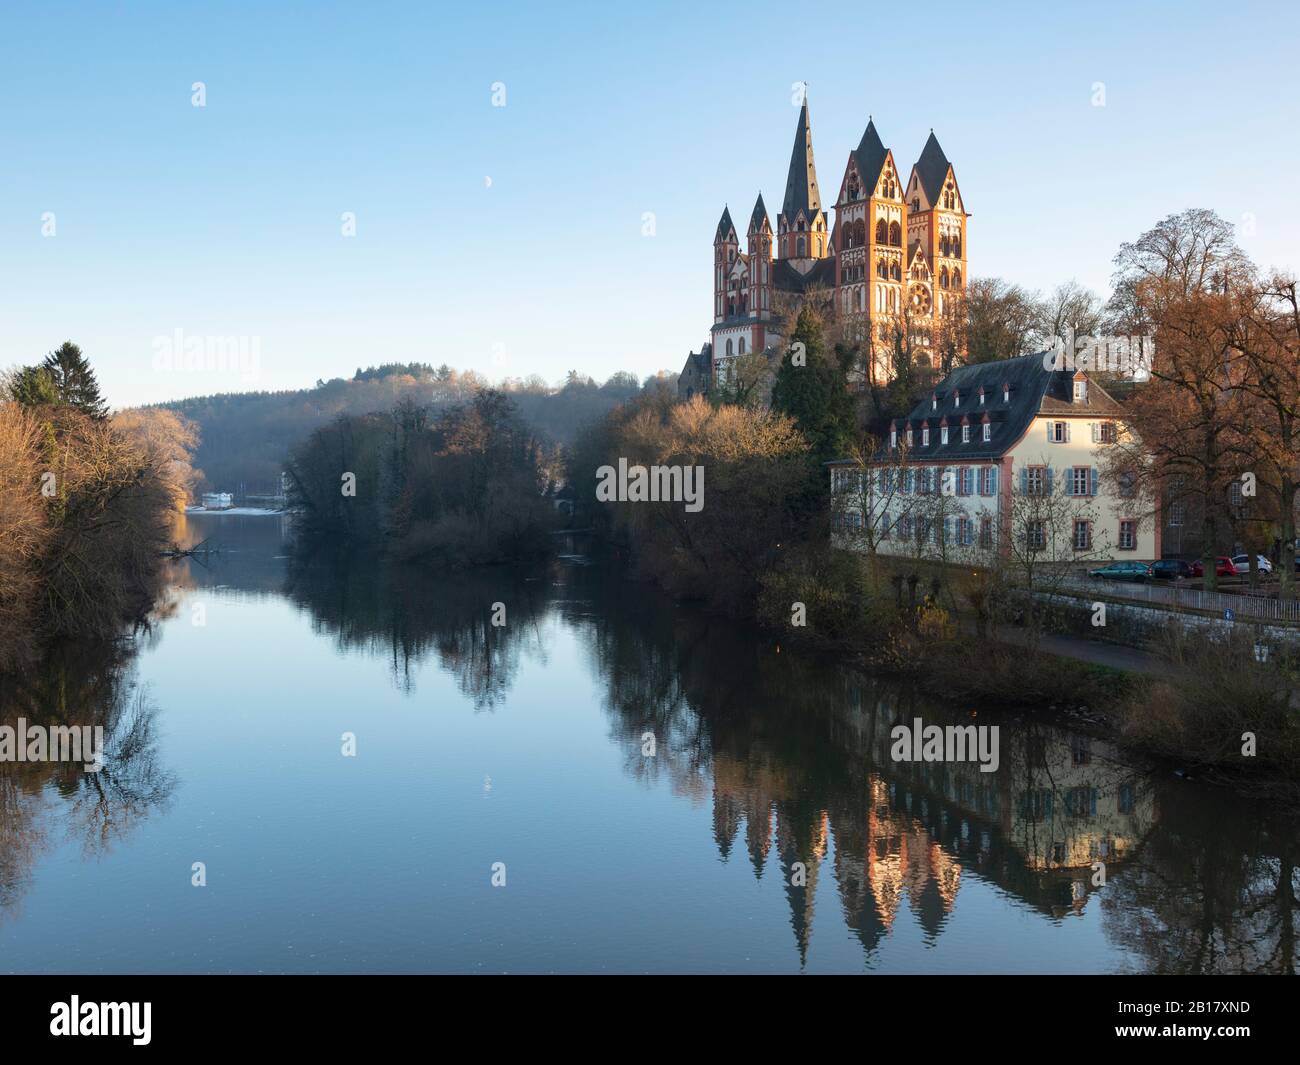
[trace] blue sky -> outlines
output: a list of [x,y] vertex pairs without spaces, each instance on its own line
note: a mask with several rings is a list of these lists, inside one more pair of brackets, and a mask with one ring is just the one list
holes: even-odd
[[[119,406],[216,391],[301,387],[383,361],[442,361],[494,377],[675,369],[706,338],[711,314],[711,238],[724,202],[742,226],[760,188],[771,211],[779,209],[797,114],[790,86],[807,79],[819,183],[829,201],[870,114],[906,174],[933,126],[956,170],[969,211],[971,271],[1043,289],[1071,277],[1104,292],[1116,247],[1165,215],[1190,206],[1212,207],[1239,225],[1241,243],[1261,265],[1296,267],[1300,220],[1292,208],[1300,105],[1294,18],[1271,4],[947,4],[905,8],[883,23],[876,8],[838,4],[295,4],[4,4],[0,12],[0,367],[33,360],[70,337],[90,354],[111,402]],[[256,337],[257,371],[166,370],[155,338]],[[191,106],[193,82],[206,84],[206,107]],[[356,237],[341,236],[343,212],[356,214]],[[505,84],[506,107],[491,105],[496,82]],[[1105,107],[1093,106],[1095,82],[1105,83]],[[642,235],[645,213],[654,213],[654,236]],[[51,212],[56,235],[41,234]]]

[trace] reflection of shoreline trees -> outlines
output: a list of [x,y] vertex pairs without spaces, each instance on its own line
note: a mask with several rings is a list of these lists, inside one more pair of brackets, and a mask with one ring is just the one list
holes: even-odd
[[[512,568],[481,570],[466,574],[438,573],[418,567],[319,557],[291,565],[284,594],[311,614],[316,632],[332,634],[339,647],[388,658],[396,686],[405,693],[414,690],[414,667],[435,651],[442,667],[456,676],[461,690],[480,710],[498,707],[517,677],[522,655],[544,660],[545,652],[539,629],[545,606],[544,593],[537,576]],[[505,605],[506,625],[492,625],[494,602]]]
[[[990,881],[1053,921],[1084,912],[1092,895],[1099,893],[1103,925],[1118,945],[1169,971],[1289,971],[1296,963],[1294,888],[1297,838],[1295,823],[1182,781],[1157,788],[1141,770],[1116,762],[1109,743],[1032,721],[979,718],[981,724],[1001,723],[1002,764],[996,773],[982,774],[976,765],[896,764],[889,759],[889,729],[916,717],[939,724],[968,722],[902,687],[849,673],[829,663],[767,645],[733,623],[647,597],[629,610],[625,586],[597,578],[587,593],[610,604],[573,620],[588,627],[593,665],[606,684],[613,736],[623,746],[629,773],[648,780],[664,775],[676,792],[713,805],[713,836],[724,861],[743,846],[759,879],[772,867],[782,879],[801,962],[811,941],[815,889],[828,854],[844,921],[871,956],[906,905],[930,942],[941,934],[965,875]],[[642,734],[656,734],[656,758],[641,756]],[[1106,887],[1093,887],[1094,861],[1106,863]],[[806,865],[806,886],[791,884],[795,861]]]
[[7,677],[0,689],[0,724],[16,727],[20,717],[30,725],[104,728],[104,766],[98,773],[86,773],[82,762],[0,762],[0,916],[17,905],[30,883],[32,870],[40,856],[60,841],[55,827],[62,821],[68,839],[79,841],[85,856],[104,856],[118,840],[125,839],[152,810],[165,808],[175,788],[176,779],[159,761],[156,746],[156,708],[133,679],[132,649],[123,646],[79,647],[51,651],[42,663],[18,677]]
[[1237,973],[1295,973],[1297,969],[1297,893],[1300,888],[1300,818],[1262,803],[1225,810],[1224,795],[1220,789],[1179,787],[1177,797],[1161,802],[1161,825],[1144,846],[1143,860],[1103,898],[1103,911],[1109,931],[1138,952],[1152,972],[1186,974]]

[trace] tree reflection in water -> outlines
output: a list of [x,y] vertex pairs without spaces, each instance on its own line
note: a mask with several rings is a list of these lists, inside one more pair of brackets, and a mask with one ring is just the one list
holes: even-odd
[[[939,703],[891,680],[860,675],[831,661],[794,652],[732,622],[673,603],[603,567],[555,563],[542,575],[506,571],[450,576],[379,567],[298,568],[288,590],[341,645],[389,656],[398,685],[410,687],[412,664],[434,653],[478,709],[500,706],[517,677],[522,654],[545,660],[546,626],[557,619],[579,632],[604,691],[612,738],[621,747],[627,772],[648,785],[661,781],[696,804],[711,803],[713,837],[723,862],[744,851],[756,877],[780,877],[799,959],[808,957],[818,885],[830,876],[846,925],[862,943],[868,964],[901,915],[908,912],[930,944],[943,934],[966,877],[989,883],[1056,923],[1100,906],[1104,930],[1145,968],[1175,972],[1293,971],[1296,963],[1297,818],[1123,759],[1109,743],[1034,718]],[[897,764],[889,756],[890,728],[920,717],[928,723],[1000,724],[1001,766],[987,775],[975,765]],[[510,603],[509,625],[491,626],[490,603]],[[642,754],[645,733],[655,736],[655,756]],[[1107,883],[1093,884],[1103,863]]]
[[135,643],[124,641],[112,645],[67,647],[50,651],[38,665],[17,676],[0,677],[0,724],[16,728],[20,717],[29,725],[102,727],[104,731],[104,766],[96,773],[85,772],[83,762],[0,762],[0,915],[14,910],[29,887],[35,861],[66,838],[78,841],[85,858],[107,854],[116,842],[129,836],[154,809],[165,808],[174,791],[177,778],[160,763],[156,747],[157,708],[133,679]]

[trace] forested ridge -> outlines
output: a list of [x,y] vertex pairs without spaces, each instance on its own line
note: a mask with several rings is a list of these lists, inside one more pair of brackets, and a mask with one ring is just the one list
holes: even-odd
[[[392,409],[400,402],[409,402],[436,412],[471,401],[489,382],[481,375],[423,363],[394,363],[358,370],[351,379],[319,380],[313,388],[273,392],[225,393],[179,400],[158,405],[182,415],[196,424],[201,438],[193,462],[201,473],[199,489],[264,494],[276,493],[288,454],[317,430],[341,415],[361,416]],[[518,414],[544,442],[570,444],[578,430],[642,391],[642,384],[631,373],[617,372],[601,384],[572,370],[561,385],[549,385],[539,377],[507,380],[495,386],[512,401]],[[673,384],[671,374],[646,381]]]

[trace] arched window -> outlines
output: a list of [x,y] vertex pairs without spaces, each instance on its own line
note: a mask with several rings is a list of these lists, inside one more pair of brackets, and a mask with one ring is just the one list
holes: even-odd
[[856,241],[859,246],[866,245],[866,229],[865,222],[860,221],[855,225]]
[[746,342],[743,336],[738,340],[738,349],[737,347],[738,354],[742,355],[746,353]]
[[796,246],[797,252],[796,251],[797,257],[804,257],[806,253],[806,242],[804,237],[801,236],[797,238]]
[[877,261],[877,276],[883,279],[888,277],[888,266],[885,259],[882,258]]
[[959,235],[952,238],[952,253],[953,257],[960,258],[962,254],[961,249],[961,239]]
[[880,219],[877,223],[876,228],[876,243],[880,244],[884,244],[888,243],[888,227],[887,223],[884,219]]
[[901,247],[901,230],[898,222],[892,222],[889,227],[889,242],[891,246]]
[[949,287],[949,276],[947,267],[941,268],[939,279],[940,287],[946,289]]
[[954,269],[952,276],[952,286],[958,289],[961,285],[961,273],[959,269]]
[[948,234],[943,234],[940,238],[939,246],[940,254],[944,256],[948,256],[950,251],[950,244]]
[[857,309],[860,313],[865,310],[865,302],[864,289],[860,287],[857,290]]
[[895,260],[891,267],[891,276],[893,280],[901,280],[901,269],[899,261]]
[[733,353],[733,341],[729,338],[726,343],[726,355],[731,356]]

